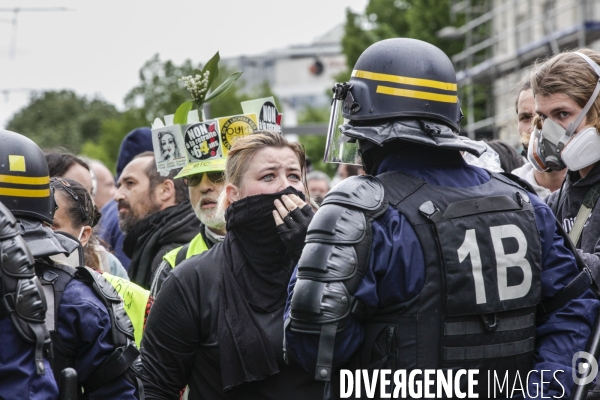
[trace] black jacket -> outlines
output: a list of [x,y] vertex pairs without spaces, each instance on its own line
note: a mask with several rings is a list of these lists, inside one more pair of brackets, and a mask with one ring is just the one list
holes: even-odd
[[[559,222],[567,233],[571,231],[584,198],[591,187],[600,181],[600,161],[592,169],[585,178],[581,179],[578,171],[568,171],[566,175],[566,180],[562,189],[554,192],[545,199],[546,203],[551,208]],[[592,211],[585,225],[579,240],[575,245],[579,252],[588,266],[600,269],[600,207],[597,202]]]
[[297,364],[286,365],[283,359],[283,306],[272,313],[254,312],[254,316],[259,322],[272,344],[280,372],[265,379],[245,384],[225,395],[222,386],[218,336],[220,283],[226,262],[222,249],[223,243],[219,243],[210,250],[186,260],[172,270],[162,287],[161,294],[153,306],[142,343],[143,371],[142,378],[147,399],[178,399],[180,390],[187,384],[190,390],[189,399],[292,399],[317,399],[323,396],[323,385]]
[[123,247],[125,253],[131,260],[128,272],[131,281],[145,288],[150,290],[152,279],[165,254],[171,250],[190,242],[200,231],[198,220],[188,200],[175,206],[167,208],[142,220],[130,231],[126,234]]

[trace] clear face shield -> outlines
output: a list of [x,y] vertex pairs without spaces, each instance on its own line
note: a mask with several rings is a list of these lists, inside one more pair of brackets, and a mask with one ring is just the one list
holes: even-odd
[[333,95],[330,118],[328,127],[327,140],[324,158],[324,162],[329,163],[341,163],[359,165],[363,165],[358,150],[358,144],[356,139],[344,135],[340,129],[341,126],[348,122],[343,116],[343,111],[358,110],[361,106],[355,102],[351,92],[352,85],[348,83],[337,83],[333,89]]

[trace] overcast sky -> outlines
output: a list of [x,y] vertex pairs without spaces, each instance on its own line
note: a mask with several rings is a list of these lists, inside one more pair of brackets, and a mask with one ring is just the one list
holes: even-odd
[[[212,0],[129,1],[125,0],[0,0],[0,128],[4,127],[13,113],[27,104],[29,96],[27,90],[70,89],[80,94],[98,95],[122,109],[124,94],[138,82],[138,71],[144,62],[157,52],[163,60],[170,59],[179,64],[188,57],[195,62],[206,62],[218,49],[222,57],[260,53],[294,44],[303,44],[311,42],[344,20],[346,7],[363,12],[368,0]],[[69,12],[19,12],[15,38],[12,23],[13,13],[5,11],[16,7],[67,7]],[[10,57],[11,43],[16,38],[16,56]],[[1,93],[8,89],[12,90],[8,96]]]

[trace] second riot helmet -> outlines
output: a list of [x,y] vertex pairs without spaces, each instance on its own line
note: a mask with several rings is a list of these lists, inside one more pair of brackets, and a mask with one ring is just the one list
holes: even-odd
[[27,217],[52,224],[55,210],[55,202],[50,187],[50,182],[48,168],[44,155],[39,147],[30,139],[20,134],[0,129],[0,201],[17,217]]

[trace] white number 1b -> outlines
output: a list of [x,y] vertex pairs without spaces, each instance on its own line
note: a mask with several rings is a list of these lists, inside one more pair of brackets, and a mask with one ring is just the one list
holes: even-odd
[[[527,250],[527,241],[521,229],[514,224],[493,227],[489,227],[495,254],[499,297],[501,301],[523,297],[528,293],[531,287],[532,277],[532,272],[531,265],[525,257]],[[457,249],[460,264],[470,255],[473,276],[475,287],[476,303],[481,304],[486,303],[486,292],[483,275],[483,268],[478,244],[476,238],[476,233],[474,229],[470,229],[466,231],[464,243]],[[523,272],[523,280],[519,285],[508,286],[508,276],[507,272],[509,267],[519,267]],[[502,239],[513,238],[518,242],[518,248],[517,252],[509,254],[505,253]]]

